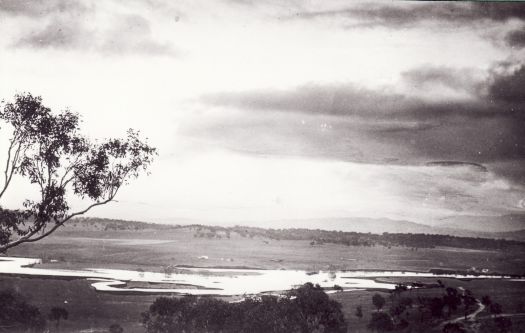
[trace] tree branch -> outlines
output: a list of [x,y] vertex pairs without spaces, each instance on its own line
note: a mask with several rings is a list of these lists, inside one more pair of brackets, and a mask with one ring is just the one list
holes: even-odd
[[0,193],[0,199],[7,189],[10,183],[15,170],[18,159],[21,146],[21,142],[19,143],[14,157],[12,158],[11,153],[12,155],[12,150],[17,140],[16,138],[17,134],[15,134],[12,139],[8,150],[8,154],[5,167],[4,174],[5,178],[3,187]]
[[65,171],[62,177],[61,178],[59,185],[61,188],[65,188],[70,181],[74,178],[73,176],[67,179],[66,178],[69,173],[78,165],[79,160],[82,155],[82,153],[78,153],[74,161],[66,168],[65,167]]
[[103,201],[97,202],[92,204],[83,210],[78,212],[73,213],[68,216],[61,221],[55,224],[52,228],[38,236],[33,238],[46,224],[42,225],[41,227],[31,231],[29,234],[25,235],[14,241],[8,243],[0,247],[0,253],[4,252],[8,249],[24,243],[34,242],[42,239],[48,236],[72,218],[76,216],[82,215],[86,213],[94,207],[106,204],[113,200],[114,195]]

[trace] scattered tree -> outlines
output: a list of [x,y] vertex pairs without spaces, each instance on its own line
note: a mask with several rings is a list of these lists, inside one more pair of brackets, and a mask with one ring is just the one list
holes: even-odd
[[61,318],[62,319],[67,320],[69,315],[67,310],[61,307],[52,307],[48,316],[49,320],[54,321],[55,321],[55,325],[57,330],[59,330],[59,326]]
[[392,331],[394,328],[394,324],[392,319],[390,315],[385,312],[374,312],[368,325],[368,328],[374,331],[383,332],[388,331]]
[[363,316],[362,307],[363,306],[360,305],[356,306],[355,315],[355,316],[361,320]]
[[467,320],[467,317],[468,313],[473,306],[477,304],[477,301],[470,290],[465,290],[465,293],[462,298],[463,299],[464,311],[464,319]]
[[448,308],[448,312],[447,315],[449,316],[456,311],[461,303],[461,296],[458,292],[457,289],[451,287],[447,287],[449,288],[446,288],[446,293],[443,297],[443,301],[444,305]]
[[502,306],[498,303],[493,302],[493,303],[490,304],[489,310],[491,314],[495,317],[500,314],[501,314],[503,310],[502,311]]
[[171,278],[171,276],[174,272],[174,266],[170,265],[167,265],[163,267],[163,270],[166,278]]
[[482,297],[481,302],[485,307],[489,307],[491,305],[492,301],[490,297],[491,296],[486,295]]
[[377,309],[378,311],[382,309],[386,302],[386,301],[384,297],[377,293],[373,295],[372,300],[373,304]]
[[392,291],[392,295],[395,296],[403,294],[401,293],[408,290],[408,286],[407,285],[402,283],[398,283],[397,285],[396,283],[394,290]]
[[[91,142],[80,133],[80,116],[67,110],[56,114],[42,104],[42,99],[28,94],[16,95],[14,103],[5,103],[0,113],[1,130],[10,132],[4,171],[3,183],[0,187],[0,199],[5,194],[15,175],[24,177],[37,187],[40,195],[38,199],[32,200],[28,199],[23,203],[24,209],[14,210],[0,208],[0,252],[24,243],[37,241],[48,236],[71,219],[87,212],[93,208],[113,201],[121,187],[147,169],[157,151],[140,139],[137,131],[129,130],[125,139],[110,139],[100,142]],[[84,199],[90,199],[91,203],[86,208],[72,212],[69,204],[68,193]]]
[[441,318],[443,315],[443,309],[445,305],[443,298],[435,297],[427,301],[428,307],[432,316],[433,317],[437,318]]

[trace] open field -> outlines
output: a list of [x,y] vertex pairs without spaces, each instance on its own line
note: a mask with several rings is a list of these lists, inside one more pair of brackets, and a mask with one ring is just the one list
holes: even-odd
[[[8,255],[19,256],[31,256],[61,260],[52,266],[70,267],[91,265],[103,268],[139,268],[156,271],[167,265],[217,266],[298,269],[311,270],[344,269],[415,270],[427,271],[432,268],[447,268],[465,270],[475,267],[479,269],[485,268],[492,272],[499,272],[509,274],[523,274],[525,265],[525,247],[514,251],[478,250],[454,248],[418,248],[374,246],[370,247],[333,244],[311,245],[309,241],[295,240],[275,240],[258,237],[251,238],[232,233],[230,238],[205,238],[195,237],[196,231],[192,228],[181,229],[124,231],[77,231],[68,229],[37,243],[23,245],[10,251]],[[209,259],[198,259],[204,255]]]
[[[259,237],[243,237],[233,232],[229,238],[205,238],[195,237],[195,230],[190,227],[172,230],[103,231],[67,229],[38,243],[22,245],[9,252],[10,256],[40,257],[47,260],[42,267],[65,268],[115,268],[163,272],[163,267],[171,265],[250,267],[279,269],[332,270],[372,269],[379,270],[409,270],[426,271],[433,268],[446,268],[464,270],[474,267],[488,269],[492,272],[519,274],[523,272],[525,257],[522,251],[506,252],[448,248],[421,248],[417,250],[401,247],[373,246],[369,247],[332,244],[312,245],[306,241],[282,240],[278,241]],[[151,295],[115,295],[95,292],[90,285],[91,281],[9,277],[1,276],[0,289],[13,288],[25,295],[46,314],[52,306],[62,305],[70,312],[70,320],[63,322],[63,331],[104,330],[111,324],[116,322],[123,326],[126,332],[143,332],[139,322],[141,312],[147,309],[156,297]],[[492,280],[463,281],[451,279],[442,279],[446,285],[471,289],[477,297],[487,294],[502,304],[506,312],[516,313],[525,294],[525,284],[518,282]],[[357,291],[333,294],[332,297],[342,303],[344,312],[350,327],[350,332],[365,332],[372,310],[371,298],[375,291]],[[438,295],[444,291],[437,288],[416,291],[422,295]],[[362,305],[364,317],[359,320],[354,314],[356,305]],[[407,282],[400,278],[380,278],[383,282]],[[431,282],[436,279],[418,279]]]

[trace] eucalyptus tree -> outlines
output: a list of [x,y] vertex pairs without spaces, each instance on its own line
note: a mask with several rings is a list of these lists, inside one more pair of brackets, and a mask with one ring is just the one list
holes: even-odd
[[59,330],[59,327],[61,319],[67,320],[69,316],[69,314],[67,310],[61,307],[52,307],[48,316],[49,320],[54,321],[57,331]]
[[[99,141],[92,141],[81,133],[79,115],[68,110],[56,114],[42,104],[42,99],[27,93],[16,95],[13,102],[3,102],[0,111],[0,129],[3,137],[8,138],[4,162],[3,177],[0,176],[0,205],[15,176],[22,176],[37,188],[37,198],[27,199],[23,202],[23,208],[15,209],[0,208],[0,253],[21,244],[40,240],[48,236],[74,217],[84,214],[94,208],[112,202],[121,188],[147,170],[156,154],[156,149],[140,138],[139,132],[129,129],[125,138],[112,138]],[[74,211],[70,208],[71,199],[74,195],[88,202],[85,207]]]

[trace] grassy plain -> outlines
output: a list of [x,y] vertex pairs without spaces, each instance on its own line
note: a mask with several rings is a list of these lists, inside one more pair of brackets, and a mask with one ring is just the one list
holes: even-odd
[[[380,246],[368,247],[327,244],[313,246],[307,241],[273,240],[257,237],[251,238],[232,233],[229,238],[207,238],[195,237],[197,230],[190,228],[155,230],[119,231],[81,230],[66,228],[55,235],[36,243],[23,245],[8,252],[12,256],[42,257],[54,262],[47,262],[43,266],[61,268],[105,268],[142,269],[148,271],[162,271],[164,266],[173,265],[250,267],[280,269],[329,270],[344,269],[411,270],[426,271],[432,268],[448,268],[465,270],[472,267],[483,268],[504,273],[521,274],[525,265],[524,252],[503,252],[447,248],[419,249]],[[25,295],[46,314],[52,306],[62,305],[70,312],[70,318],[63,323],[62,332],[92,332],[103,331],[113,323],[118,323],[124,327],[126,332],[144,332],[139,323],[141,314],[157,296],[115,295],[95,292],[88,281],[9,277],[0,276],[0,289],[13,288]],[[505,312],[516,312],[520,302],[525,296],[525,285],[520,282],[509,282],[488,280],[464,281],[444,279],[445,284],[471,289],[478,297],[489,294],[504,306]],[[367,332],[366,328],[372,309],[371,297],[374,291],[358,291],[333,294],[333,298],[342,303],[351,332]],[[356,305],[363,305],[364,318],[358,319],[354,314]],[[443,291],[437,288],[417,292],[439,295]],[[198,259],[205,255],[209,259]]]

